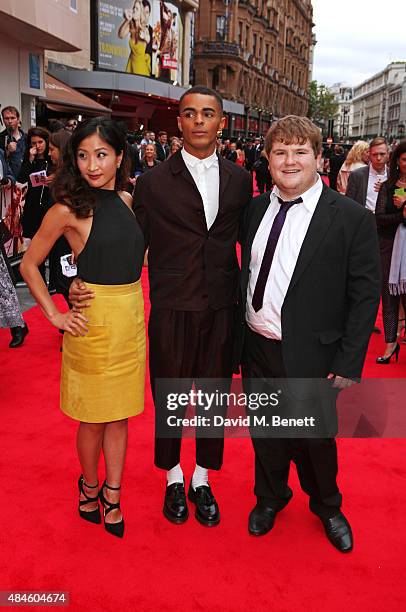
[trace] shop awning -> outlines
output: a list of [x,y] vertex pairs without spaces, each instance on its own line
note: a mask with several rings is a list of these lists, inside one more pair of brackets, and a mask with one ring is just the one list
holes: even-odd
[[[103,90],[112,91],[116,93],[124,92],[131,93],[142,94],[153,97],[157,96],[169,102],[177,102],[186,89],[172,84],[138,75],[94,70],[95,71],[67,69],[61,70],[53,69],[50,71],[60,78],[69,83],[69,85],[80,89]],[[225,112],[240,115],[245,115],[245,108],[243,104],[224,99],[224,108]]]
[[45,73],[45,97],[39,97],[49,109],[54,111],[71,113],[73,112],[96,116],[99,115],[111,115],[111,110],[88,97],[52,76]]

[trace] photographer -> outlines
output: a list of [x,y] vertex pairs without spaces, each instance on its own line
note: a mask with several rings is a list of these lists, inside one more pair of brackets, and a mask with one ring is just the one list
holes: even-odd
[[20,122],[20,115],[18,110],[12,106],[6,106],[2,111],[2,118],[6,129],[0,133],[0,147],[4,152],[12,172],[14,179],[16,179],[19,173],[24,155],[26,146],[26,136],[19,126]]

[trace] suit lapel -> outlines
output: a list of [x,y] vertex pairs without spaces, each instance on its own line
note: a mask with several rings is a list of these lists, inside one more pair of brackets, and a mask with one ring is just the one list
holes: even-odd
[[317,205],[301,248],[288,290],[287,295],[288,295],[310,263],[315,255],[329,228],[337,212],[337,207],[333,206],[335,199],[334,192],[323,185],[323,190]]
[[229,183],[231,177],[231,173],[226,166],[221,156],[217,154],[219,166],[219,210],[220,210],[223,195]]
[[193,186],[200,201],[203,205],[200,193],[192,176],[183,160],[180,149],[173,156],[169,158],[168,163],[170,164],[171,170],[174,174],[181,174],[186,181]]
[[366,206],[366,200],[368,193],[369,173],[370,167],[369,164],[365,170],[363,177],[363,195],[362,202],[363,200],[363,205]]

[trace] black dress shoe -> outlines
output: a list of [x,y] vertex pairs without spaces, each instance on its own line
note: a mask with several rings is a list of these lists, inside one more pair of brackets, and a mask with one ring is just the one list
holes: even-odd
[[164,516],[170,521],[175,524],[182,524],[187,520],[189,515],[186,498],[184,483],[175,483],[166,487],[163,510]]
[[214,526],[219,524],[220,520],[220,514],[218,505],[212,492],[209,484],[200,486],[194,489],[190,483],[188,494],[189,500],[196,505],[195,518],[202,524],[206,526]]
[[264,535],[270,531],[273,528],[277,511],[273,508],[269,506],[262,505],[257,503],[258,504],[254,507],[249,516],[248,526],[248,530],[251,535],[259,536]]
[[23,327],[19,326],[20,327],[14,327],[10,328],[10,330],[12,338],[11,342],[9,344],[9,348],[16,348],[22,345],[25,337],[28,333],[29,332],[27,324],[26,323]]
[[341,552],[350,552],[353,548],[353,540],[352,531],[349,523],[343,513],[341,512],[328,519],[320,518],[322,522],[327,536],[330,542]]

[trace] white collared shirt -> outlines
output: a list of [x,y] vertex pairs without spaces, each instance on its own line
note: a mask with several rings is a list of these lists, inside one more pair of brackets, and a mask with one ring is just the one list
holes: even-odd
[[381,183],[387,179],[387,171],[386,166],[383,174],[378,174],[371,165],[369,166],[368,185],[367,194],[365,207],[375,213],[377,199],[379,192],[374,190],[374,186],[376,182],[380,179]]
[[280,194],[278,188],[274,187],[270,195],[270,202],[267,210],[260,224],[252,245],[247,296],[246,321],[250,328],[255,332],[268,338],[282,340],[281,317],[281,312],[284,300],[290,284],[300,251],[323,188],[322,182],[319,175],[316,183],[308,190],[301,195],[303,202],[292,206],[288,212],[275,251],[264,294],[263,307],[256,313],[252,306],[252,299],[269,235],[276,215],[279,211],[280,205],[277,198]]
[[203,203],[207,227],[209,230],[214,222],[218,213],[219,205],[219,166],[216,151],[211,155],[204,159],[200,159],[192,155],[182,148],[181,154],[186,165],[193,178],[201,196]]

